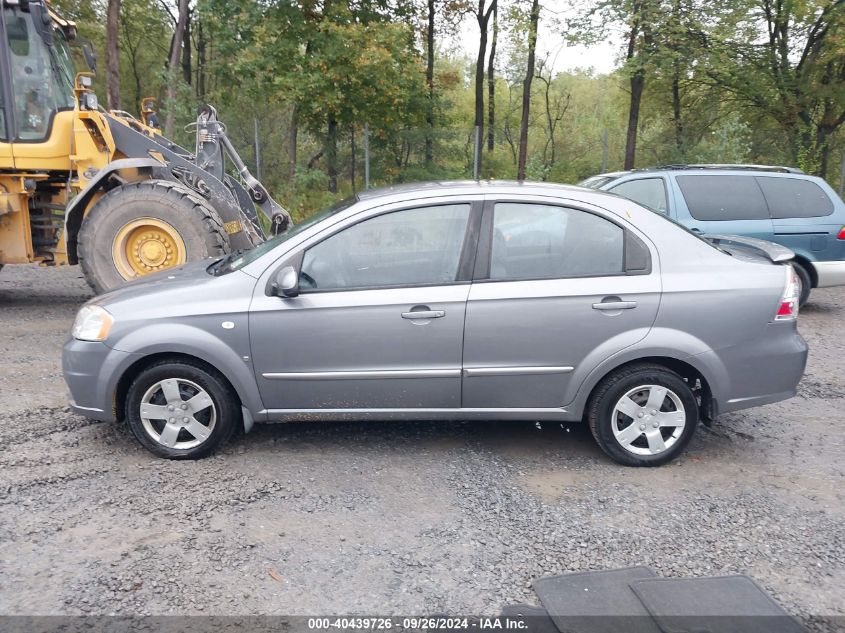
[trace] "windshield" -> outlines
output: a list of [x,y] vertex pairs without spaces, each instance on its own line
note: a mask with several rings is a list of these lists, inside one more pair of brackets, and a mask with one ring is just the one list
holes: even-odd
[[314,214],[304,221],[292,227],[284,233],[270,239],[250,250],[230,254],[210,267],[209,272],[216,275],[226,274],[239,269],[246,265],[255,261],[292,237],[300,233],[321,221],[337,213],[350,207],[358,201],[357,196],[352,196]]
[[74,108],[73,77],[73,66],[65,37],[60,30],[55,29],[52,34],[52,45],[47,44],[34,26],[31,13],[11,7],[3,10],[8,45],[14,102],[14,110],[17,138],[23,140],[43,140],[47,136],[53,115],[56,111]]

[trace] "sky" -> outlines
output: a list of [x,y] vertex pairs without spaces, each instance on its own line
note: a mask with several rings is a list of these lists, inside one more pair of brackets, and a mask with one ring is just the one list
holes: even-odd
[[[609,73],[617,66],[622,44],[618,35],[589,46],[571,44],[566,41],[561,31],[560,20],[578,9],[571,6],[579,0],[548,0],[540,4],[542,8],[539,27],[537,59],[550,59],[556,72],[593,68],[595,74]],[[470,15],[465,18],[458,34],[450,43],[456,48],[463,51],[469,58],[474,59],[477,53],[478,41],[478,26],[474,16]]]

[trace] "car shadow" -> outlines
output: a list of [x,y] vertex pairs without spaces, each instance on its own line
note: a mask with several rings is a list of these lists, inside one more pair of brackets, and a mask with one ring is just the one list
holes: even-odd
[[446,454],[466,450],[494,452],[506,458],[515,457],[523,459],[546,458],[551,454],[562,458],[573,457],[604,460],[605,456],[596,445],[586,424],[519,421],[478,420],[474,421],[358,421],[336,422],[296,422],[273,424],[256,424],[249,434],[240,434],[233,441],[232,446],[235,450],[270,452],[277,451],[280,446],[293,451],[317,449],[321,452],[350,451],[383,452],[387,449],[422,450]]

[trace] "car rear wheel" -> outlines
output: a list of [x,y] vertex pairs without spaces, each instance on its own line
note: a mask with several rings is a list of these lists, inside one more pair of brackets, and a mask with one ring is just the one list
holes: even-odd
[[677,374],[661,366],[644,364],[627,367],[610,374],[598,385],[589,403],[587,416],[591,431],[601,449],[618,463],[630,466],[658,466],[671,461],[683,450],[693,435],[699,419],[698,402],[688,383]]
[[799,307],[803,307],[806,303],[808,301],[812,286],[812,281],[809,273],[804,266],[796,262],[792,262],[792,266],[798,278],[799,284]]
[[166,361],[154,365],[141,372],[132,383],[127,393],[125,416],[132,433],[143,446],[155,454],[170,459],[197,459],[208,455],[230,438],[242,418],[236,398],[222,376],[199,366],[182,362]]

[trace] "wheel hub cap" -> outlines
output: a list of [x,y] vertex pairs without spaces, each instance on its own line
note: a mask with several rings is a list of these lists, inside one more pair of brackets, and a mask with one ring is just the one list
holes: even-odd
[[130,279],[185,263],[187,259],[187,251],[183,239],[175,228],[162,220],[147,217],[138,219],[126,224],[118,231],[113,244],[113,260],[118,271],[124,279]]
[[617,403],[612,412],[611,425],[614,436],[621,447],[635,455],[654,455],[662,453],[672,447],[681,436],[686,423],[686,413],[681,399],[675,392],[661,385],[643,385],[628,391]]
[[[143,428],[154,441],[167,447],[184,450],[197,447],[209,438],[216,424],[216,408],[209,394],[196,383],[182,378],[171,378],[154,383],[145,393],[141,400],[140,409],[140,416]],[[179,417],[174,415],[175,410],[179,410]]]

